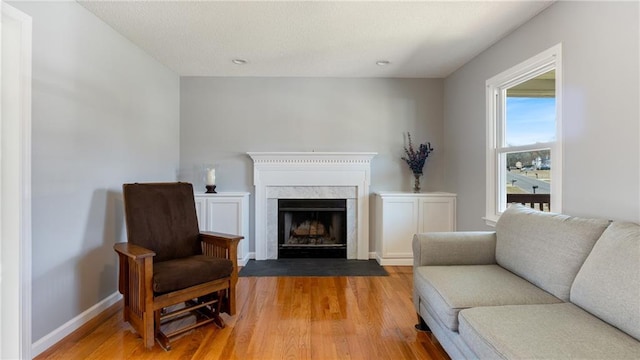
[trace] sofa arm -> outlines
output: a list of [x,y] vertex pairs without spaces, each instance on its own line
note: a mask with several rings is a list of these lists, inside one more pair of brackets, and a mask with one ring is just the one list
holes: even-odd
[[495,256],[496,237],[494,232],[433,232],[427,233],[415,234],[412,242],[414,262],[414,267],[430,265],[483,265],[496,263]]

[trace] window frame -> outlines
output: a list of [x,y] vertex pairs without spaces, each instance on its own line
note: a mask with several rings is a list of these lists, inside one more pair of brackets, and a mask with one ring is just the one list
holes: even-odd
[[[531,151],[545,149],[549,149],[551,154],[553,177],[551,184],[551,208],[555,212],[562,212],[562,116],[562,63],[561,59],[562,45],[558,44],[491,78],[486,81],[486,193],[486,213],[484,219],[487,225],[494,226],[502,212],[502,204],[506,204],[506,164],[500,155],[509,152]],[[518,146],[506,146],[505,142],[506,118],[506,93],[507,89],[534,78],[544,73],[555,69],[556,135],[556,140],[552,142],[540,143]]]

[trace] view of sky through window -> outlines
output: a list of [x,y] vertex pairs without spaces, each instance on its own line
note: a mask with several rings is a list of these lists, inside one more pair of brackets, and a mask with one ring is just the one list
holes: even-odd
[[555,97],[507,97],[506,106],[506,146],[516,146],[555,141]]

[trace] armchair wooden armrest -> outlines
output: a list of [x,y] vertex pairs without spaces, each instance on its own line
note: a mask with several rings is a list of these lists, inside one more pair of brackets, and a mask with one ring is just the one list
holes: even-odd
[[[143,309],[153,303],[153,294],[151,282],[153,274],[153,258],[157,253],[144,247],[126,242],[122,242],[114,244],[114,249],[117,253],[119,258],[119,278],[118,285],[119,291],[124,297],[124,303],[125,307],[124,316],[124,320],[129,322],[142,333],[147,334],[143,336],[146,347],[151,347],[154,341],[153,330],[153,322],[145,322],[142,317]],[[145,331],[139,330],[146,327]],[[130,277],[131,274],[135,274],[135,276]]]
[[238,242],[244,238],[243,236],[216,232],[202,231],[200,234],[202,241],[206,243],[226,248],[229,248],[233,246],[237,246]]
[[237,246],[240,240],[241,240],[245,237],[238,235],[204,231],[200,233],[200,237],[202,244],[203,254],[216,257],[228,259],[233,261],[235,270],[237,267]]
[[[153,264],[153,258],[156,254],[155,252],[140,246],[126,242],[122,242],[114,244],[114,249],[117,253],[119,257],[119,293],[124,294],[128,290],[129,284],[129,280],[128,276],[130,267],[133,266],[140,272],[139,281],[144,281],[148,277],[152,276],[153,272],[152,268]],[[141,289],[144,284],[140,283],[134,285]]]
[[237,246],[240,240],[244,238],[243,236],[222,233],[202,231],[204,232],[200,232],[200,238],[202,242],[202,246],[203,254],[207,255],[231,260],[233,264],[233,270],[231,274],[231,284],[228,297],[230,300],[226,306],[227,313],[230,315],[234,315],[236,311],[235,302],[235,286],[238,280]]
[[137,245],[131,244],[127,242],[122,242],[114,244],[114,250],[119,254],[133,259],[134,260],[142,259],[148,257],[152,257],[157,254],[151,250],[145,248]]

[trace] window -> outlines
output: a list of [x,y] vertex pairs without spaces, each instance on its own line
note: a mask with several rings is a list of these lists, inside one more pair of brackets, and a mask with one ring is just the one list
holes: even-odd
[[492,226],[510,203],[523,203],[544,211],[561,212],[561,173],[562,165],[561,142],[561,44],[558,45],[492,78],[487,81],[487,146],[486,159],[487,163],[486,222]]

